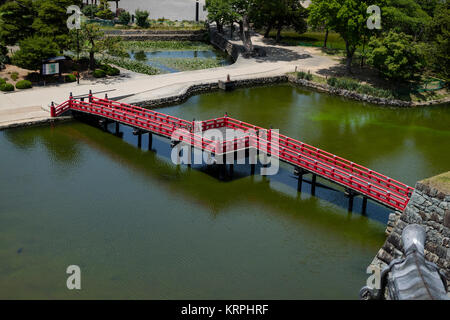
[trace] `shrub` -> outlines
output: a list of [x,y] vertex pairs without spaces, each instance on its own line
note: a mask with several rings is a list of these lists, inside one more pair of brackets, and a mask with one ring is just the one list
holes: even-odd
[[119,24],[126,25],[128,25],[129,24],[131,20],[131,16],[129,12],[125,11],[122,11],[118,17],[119,23]]
[[96,69],[93,73],[93,76],[96,78],[101,78],[106,77],[106,72],[104,70],[100,69]]
[[83,6],[82,12],[85,16],[90,18],[91,17],[95,17],[96,15],[99,11],[99,7],[96,5],[88,5],[84,7]]
[[76,76],[73,74],[69,74],[65,76],[65,82],[75,82],[76,80]]
[[2,78],[0,78],[0,85],[2,85],[6,83],[6,80]]
[[101,10],[96,13],[96,16],[101,19],[108,20],[112,20],[115,16],[115,15],[111,10],[107,9],[103,10]]
[[106,72],[108,76],[116,76],[120,75],[120,71],[119,69],[114,67],[110,67]]
[[16,83],[16,88],[19,89],[28,89],[32,87],[32,83],[30,81],[26,80],[21,80]]
[[14,85],[13,85],[9,83],[5,83],[1,85],[0,86],[0,91],[11,92],[9,91],[14,91]]
[[20,75],[16,72],[14,72],[11,74],[11,78],[13,81],[17,81],[17,80],[19,76]]
[[330,86],[335,87],[337,82],[337,78],[333,77],[331,77],[327,79],[327,84]]
[[148,28],[149,26],[149,20],[148,22],[149,12],[147,11],[142,11],[138,9],[138,10],[135,11],[136,24],[140,27],[144,28]]
[[59,51],[58,45],[54,42],[52,38],[48,37],[43,37],[35,35],[19,42],[20,49],[14,53],[12,59],[12,63],[22,68],[32,70],[36,70],[40,69],[42,64],[42,60],[58,55]]

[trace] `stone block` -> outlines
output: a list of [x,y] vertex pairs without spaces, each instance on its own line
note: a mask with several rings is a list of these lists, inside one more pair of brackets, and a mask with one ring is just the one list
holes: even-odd
[[450,210],[447,209],[445,212],[444,216],[443,225],[448,228],[450,228]]

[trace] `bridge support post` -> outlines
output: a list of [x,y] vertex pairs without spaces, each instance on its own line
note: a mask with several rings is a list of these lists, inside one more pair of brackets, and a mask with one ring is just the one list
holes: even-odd
[[368,198],[364,196],[363,198],[362,207],[362,215],[366,215],[367,209],[367,202]]
[[142,134],[143,134],[141,130],[137,129],[134,129],[133,131],[133,135],[138,136],[138,148],[141,149],[142,147]]
[[306,171],[301,168],[297,167],[295,167],[294,170],[294,175],[297,176],[298,176],[297,191],[300,192],[302,191],[302,189],[303,175],[307,173]]
[[149,133],[148,149],[150,151],[152,150],[153,138],[153,137],[152,133]]
[[354,198],[356,195],[356,194],[353,190],[347,189],[346,191],[346,195],[349,199],[348,206],[348,211],[349,213],[353,211],[353,208]]
[[255,175],[255,169],[256,165],[254,164],[249,165],[251,166],[251,174],[252,176]]
[[234,173],[234,164],[230,164],[229,167],[229,174],[231,178],[233,177]]
[[312,177],[311,188],[311,195],[315,196],[316,190],[316,181],[317,175],[313,173]]
[[116,122],[115,125],[115,134],[117,137],[120,133],[120,127],[119,122]]

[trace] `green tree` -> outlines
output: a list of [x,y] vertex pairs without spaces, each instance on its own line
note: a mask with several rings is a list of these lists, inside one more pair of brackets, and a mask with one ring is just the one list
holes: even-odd
[[450,3],[447,1],[436,6],[431,25],[430,26],[430,33],[433,34],[434,39],[431,40],[430,45],[430,50],[426,57],[429,65],[435,72],[439,76],[443,78],[448,82],[450,77],[450,25]]
[[42,60],[56,56],[59,52],[59,48],[57,44],[50,38],[37,35],[19,41],[20,49],[16,51],[12,57],[12,63],[22,68],[32,70],[39,70],[42,64]]
[[81,6],[81,0],[36,0],[32,3],[36,13],[36,17],[33,21],[32,26],[36,33],[40,35],[52,38],[59,46],[62,50],[67,48],[69,43],[69,31],[67,27],[67,22],[68,16],[66,10],[71,5],[77,5]]
[[[80,40],[80,51],[85,52],[89,54],[89,69],[94,70],[96,65],[95,60],[95,54],[101,52],[103,48],[103,46],[101,42],[104,37],[104,33],[97,24],[83,24],[79,34]],[[75,31],[71,34],[75,35]],[[72,43],[76,43],[73,40]]]
[[82,8],[82,13],[87,17],[92,19],[96,16],[99,11],[100,10],[98,6],[94,5],[87,5]]
[[232,0],[206,0],[205,4],[208,11],[208,20],[216,23],[218,32],[223,34],[223,26],[227,23],[233,22],[239,19],[238,15],[233,9],[232,4]]
[[385,77],[396,80],[407,80],[415,78],[416,73],[422,70],[424,66],[424,58],[421,53],[420,46],[414,43],[412,36],[401,33],[397,33],[391,30],[388,34],[384,34],[380,37],[372,37],[369,43],[369,50],[367,56],[367,62],[377,68]]
[[136,24],[140,27],[144,28],[148,28],[149,26],[149,20],[148,22],[149,12],[147,11],[142,11],[138,9],[138,10],[135,11]]
[[19,41],[34,34],[34,31],[31,27],[34,17],[32,1],[30,0],[18,0],[13,2],[7,2],[0,7],[0,43],[7,45],[15,45]]
[[329,31],[332,25],[333,19],[335,16],[336,11],[334,9],[334,5],[333,1],[327,0],[314,0],[308,8],[309,12],[308,24],[314,28],[322,28],[325,30],[325,34],[324,43],[323,47],[326,48],[328,39]]
[[387,0],[385,5],[382,8],[382,24],[384,30],[392,30],[396,32],[402,32],[413,36],[415,40],[423,39],[426,34],[427,28],[431,22],[431,18],[421,7],[415,0]]

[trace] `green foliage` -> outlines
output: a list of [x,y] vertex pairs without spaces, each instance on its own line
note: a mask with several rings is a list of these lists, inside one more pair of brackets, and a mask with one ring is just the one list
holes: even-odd
[[120,74],[120,70],[117,68],[111,66],[107,64],[101,64],[100,66],[99,64],[99,69],[103,70],[108,76],[116,76]]
[[297,72],[297,79],[302,79],[310,81],[314,79],[313,78],[312,74],[308,72],[309,73],[301,71],[299,72]]
[[28,89],[32,87],[32,83],[30,81],[26,80],[21,80],[16,83],[16,88],[19,89]]
[[106,72],[104,70],[100,69],[96,69],[95,71],[94,69],[93,76],[96,78],[102,78],[106,77]]
[[82,8],[82,13],[87,17],[92,18],[96,16],[99,11],[100,10],[98,6],[94,5],[87,5]]
[[367,58],[367,62],[377,68],[387,78],[399,80],[406,80],[413,79],[416,73],[422,70],[424,63],[424,59],[419,46],[413,42],[413,38],[405,34],[391,31],[387,34],[385,34],[380,38],[373,37],[369,44],[369,49]]
[[68,47],[69,35],[68,37],[69,31],[67,27],[67,21],[68,17],[67,12],[67,8],[71,5],[77,5],[81,6],[81,0],[54,0],[50,1],[46,0],[35,0],[33,3],[33,7],[35,11],[35,18],[32,25],[33,28],[37,34],[48,37],[58,44],[61,49],[64,49]]
[[13,85],[9,83],[5,83],[1,85],[0,86],[0,91],[9,92],[14,91],[14,85]]
[[394,96],[392,92],[388,90],[373,87],[369,85],[363,84],[355,80],[346,78],[341,78],[331,77],[327,79],[327,84],[332,87],[339,89],[342,89],[368,95],[375,97],[388,98],[393,98]]
[[168,50],[174,51],[179,50],[193,50],[200,51],[205,50],[210,50],[214,47],[208,44],[203,42],[185,41],[156,41],[146,40],[144,41],[124,41],[123,45],[125,49],[138,51],[139,50],[147,51]]
[[119,23],[123,25],[127,25],[129,24],[131,20],[131,16],[129,12],[125,11],[122,11],[118,17]]
[[32,70],[36,70],[40,69],[42,64],[42,60],[55,56],[59,53],[59,49],[58,45],[49,38],[35,35],[35,36],[25,39],[19,42],[20,48],[18,51],[16,51],[12,57],[12,63],[22,68]]
[[10,61],[10,60],[7,54],[8,51],[6,47],[1,45],[0,46],[0,69],[1,71],[4,67],[6,63],[7,65]]
[[14,81],[16,81],[17,80],[19,76],[18,72],[13,72],[11,75],[11,79]]
[[219,32],[223,32],[223,25],[227,23],[231,23],[239,19],[239,15],[233,8],[233,0],[206,0],[205,4],[208,11],[208,20],[216,22]]
[[200,59],[194,58],[156,58],[153,60],[160,63],[170,68],[180,71],[187,71],[205,69],[220,67],[222,62],[214,58],[204,58]]
[[159,74],[162,72],[158,69],[141,62],[127,58],[106,57],[102,61],[106,63],[111,63],[125,69],[135,72],[150,75],[154,75]]
[[65,82],[75,82],[76,80],[76,76],[73,74],[69,74],[65,76]]
[[16,1],[11,1],[6,3],[0,7],[0,43],[6,45],[15,45],[19,41],[35,33],[31,26],[32,26],[34,17],[33,6],[31,0],[18,0]]
[[149,14],[149,12],[147,11],[143,11],[138,9],[138,10],[135,11],[135,17],[137,26],[141,27],[142,28],[148,28],[150,25],[148,20]]
[[6,80],[2,78],[0,78],[0,85],[2,85],[6,83]]
[[114,19],[115,15],[111,10],[107,9],[103,10],[101,10],[96,13],[96,16],[101,19],[107,20],[111,20]]

